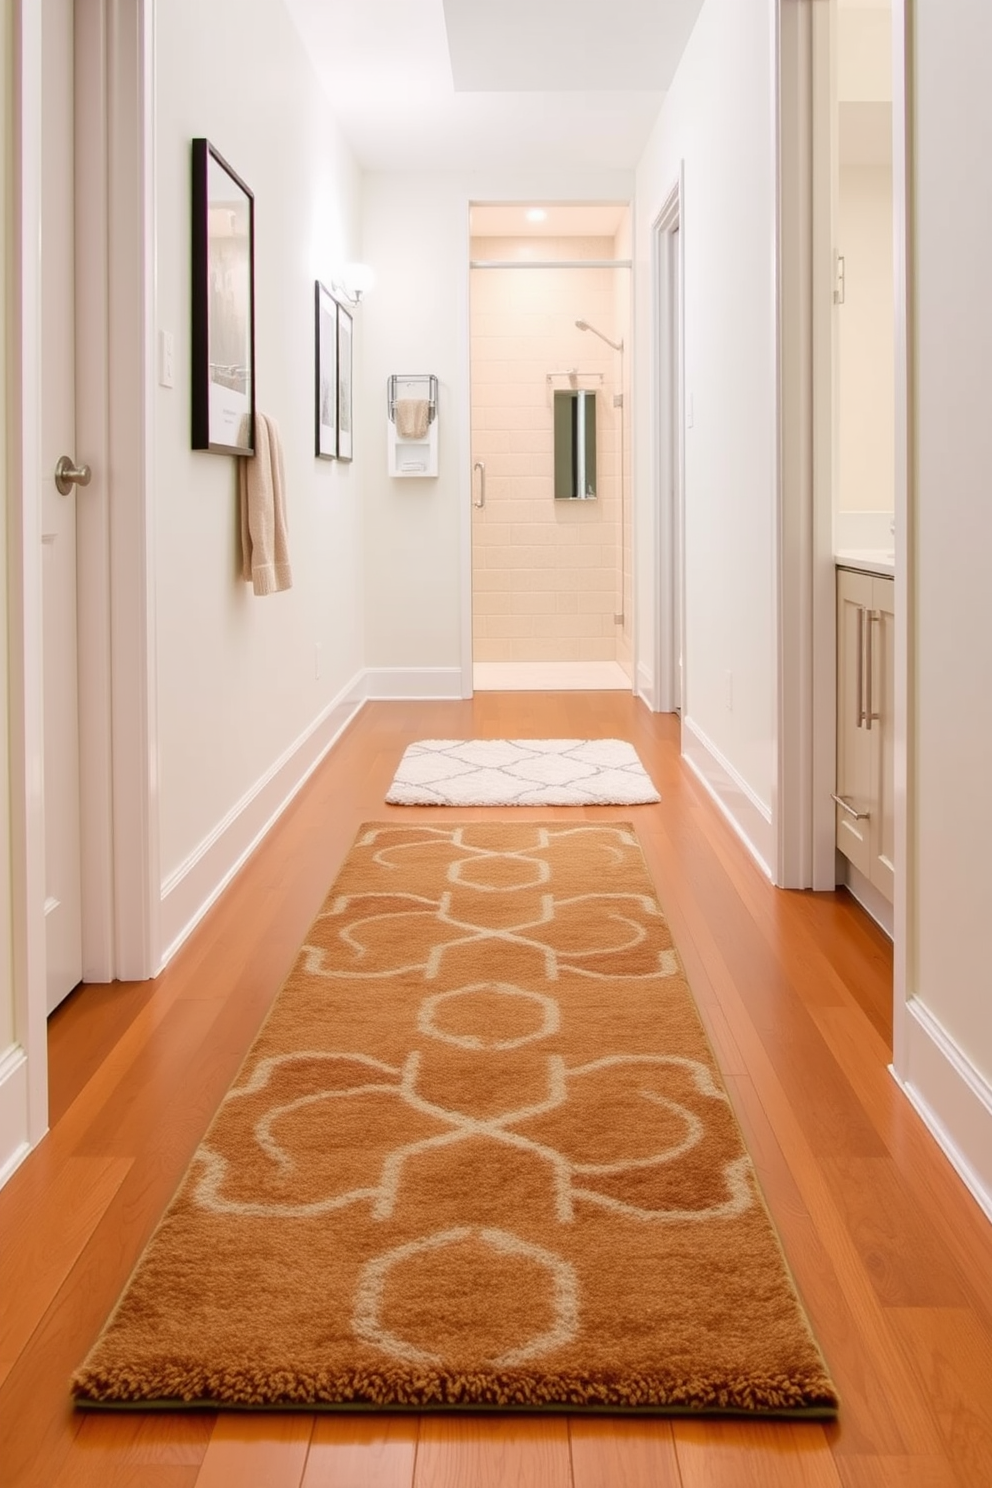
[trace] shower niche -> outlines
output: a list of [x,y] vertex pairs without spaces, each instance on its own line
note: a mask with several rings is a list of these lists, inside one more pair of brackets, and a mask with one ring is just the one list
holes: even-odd
[[596,461],[596,391],[572,389],[554,391],[554,494],[556,500],[593,500],[597,494]]

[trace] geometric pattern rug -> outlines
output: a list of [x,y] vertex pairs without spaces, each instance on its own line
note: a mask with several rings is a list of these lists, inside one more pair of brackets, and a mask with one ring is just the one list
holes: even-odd
[[632,827],[626,822],[407,823],[364,825],[246,1060],[106,1327],[72,1383],[80,1407],[579,1410],[833,1416],[838,1398],[799,1300]]
[[657,802],[660,798],[631,743],[616,739],[470,740],[421,740],[407,747],[386,798],[387,804],[402,805],[485,806],[558,806],[631,805]]

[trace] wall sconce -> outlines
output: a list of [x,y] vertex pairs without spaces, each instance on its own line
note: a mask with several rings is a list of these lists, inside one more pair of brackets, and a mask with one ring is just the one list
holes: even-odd
[[357,305],[361,300],[363,295],[371,289],[375,281],[375,273],[371,267],[362,263],[349,263],[342,266],[334,275],[331,286],[333,293],[343,298],[353,305]]

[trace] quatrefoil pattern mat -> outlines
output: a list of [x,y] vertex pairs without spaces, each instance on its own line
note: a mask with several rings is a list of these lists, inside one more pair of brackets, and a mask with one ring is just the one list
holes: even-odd
[[792,1283],[632,828],[626,823],[487,823],[364,826],[259,1036],[109,1323],[72,1385],[79,1405],[196,1404],[216,1406],[659,1410],[832,1415],[838,1400]]
[[484,739],[462,740],[431,739],[418,741],[407,747],[386,797],[386,804],[452,806],[553,806],[632,805],[658,802],[660,798],[633,746],[623,739]]

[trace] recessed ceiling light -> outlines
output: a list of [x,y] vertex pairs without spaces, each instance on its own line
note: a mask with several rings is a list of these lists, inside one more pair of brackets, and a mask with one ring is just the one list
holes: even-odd
[[527,221],[536,223],[545,221],[547,217],[547,211],[539,207],[535,207],[527,210],[525,214]]

